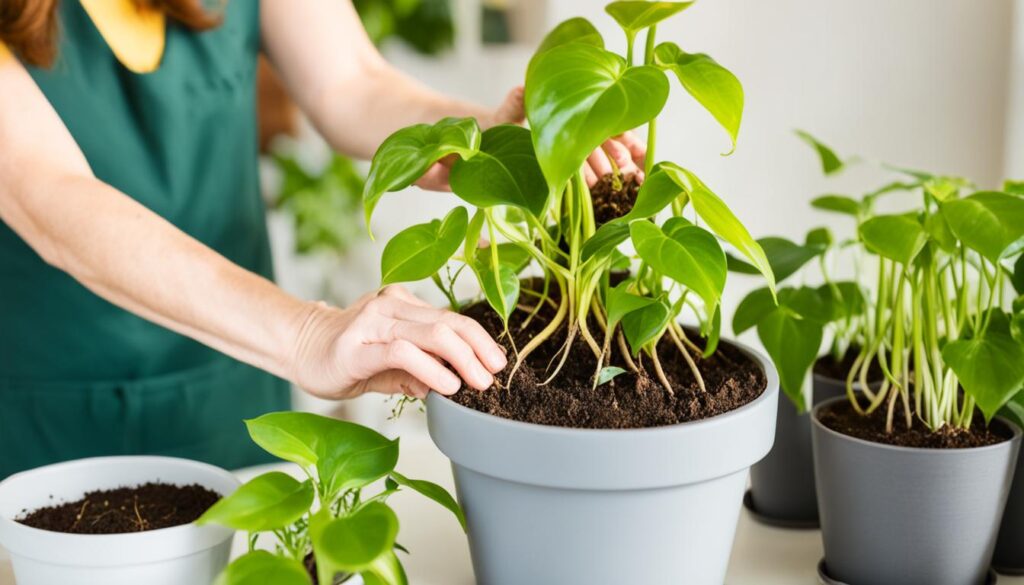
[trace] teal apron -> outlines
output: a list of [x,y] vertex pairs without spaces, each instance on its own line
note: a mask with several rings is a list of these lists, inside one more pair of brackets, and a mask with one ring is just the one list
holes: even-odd
[[[0,221],[0,478],[24,469],[75,458],[121,454],[157,454],[187,457],[234,469],[267,461],[265,454],[249,441],[242,419],[290,407],[287,383],[222,355],[205,346],[146,321],[99,298],[64,273],[49,266],[6,225]],[[235,0],[227,4],[221,27],[198,34],[169,21],[165,53],[157,72],[134,74],[119,63],[81,5],[76,0],[62,0],[59,9],[62,39],[58,61],[50,70],[28,67],[31,75],[72,134],[98,178],[130,196],[240,266],[270,278],[272,267],[258,177],[255,78],[259,40],[259,1]]]

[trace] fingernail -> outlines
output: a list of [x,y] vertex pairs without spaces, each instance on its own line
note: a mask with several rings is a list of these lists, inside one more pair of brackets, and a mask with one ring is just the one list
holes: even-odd
[[453,374],[445,376],[441,384],[444,390],[450,394],[454,394],[456,392],[461,388],[462,384],[460,379]]
[[489,354],[488,361],[492,372],[496,373],[505,368],[508,362],[507,358],[504,353],[496,349]]

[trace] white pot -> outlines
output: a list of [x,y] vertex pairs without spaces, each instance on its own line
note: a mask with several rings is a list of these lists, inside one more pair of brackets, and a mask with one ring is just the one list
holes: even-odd
[[93,458],[51,465],[13,475],[0,483],[0,545],[9,551],[17,585],[209,585],[224,567],[229,559],[233,530],[211,525],[200,527],[193,524],[137,533],[104,535],[68,534],[37,529],[15,522],[14,518],[28,511],[58,503],[79,500],[86,492],[133,486],[156,481],[180,485],[198,484],[224,495],[232,493],[240,483],[231,473],[212,465],[176,458],[149,456],[126,456]]

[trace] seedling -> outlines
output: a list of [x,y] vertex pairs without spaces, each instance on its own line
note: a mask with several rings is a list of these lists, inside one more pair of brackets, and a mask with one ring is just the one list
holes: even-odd
[[[717,346],[721,326],[720,299],[726,280],[726,257],[719,239],[728,243],[775,287],[771,267],[761,247],[720,198],[693,172],[669,161],[655,165],[656,123],[670,92],[669,74],[724,127],[734,149],[743,109],[743,89],[734,75],[707,55],[688,53],[672,42],[657,43],[656,28],[661,21],[690,7],[692,2],[613,2],[605,8],[622,28],[628,41],[625,58],[606,49],[599,31],[585,18],[568,19],[547,35],[530,62],[526,76],[525,103],[530,129],[506,124],[482,131],[474,119],[449,119],[405,128],[389,137],[375,154],[364,193],[367,224],[383,194],[410,186],[433,162],[455,155],[450,181],[453,192],[476,210],[457,207],[444,218],[407,228],[388,242],[381,261],[384,284],[431,278],[445,293],[454,310],[461,307],[451,289],[454,275],[469,267],[484,297],[506,326],[513,311],[524,311],[527,323],[547,304],[554,313],[542,331],[517,350],[511,374],[543,343],[561,344],[546,381],[554,379],[567,359],[574,340],[581,337],[597,359],[594,385],[611,380],[617,372],[608,362],[613,347],[622,354],[623,363],[636,372],[647,359],[667,392],[674,392],[661,367],[657,344],[667,333],[703,390],[704,382],[691,351],[709,356]],[[608,138],[644,125],[648,131],[647,175],[631,211],[600,226],[595,222],[591,195],[581,170],[586,158]],[[685,310],[696,316],[706,343],[701,350],[677,322]],[[520,275],[530,265],[540,270],[540,291],[520,287]],[[629,279],[611,287],[610,271],[629,269]],[[641,63],[635,63],[636,39],[646,35]],[[666,209],[671,217],[661,224],[652,219]],[[481,251],[476,247],[482,236],[494,244]],[[636,255],[618,250],[628,240]],[[560,331],[566,331],[565,339],[551,339]],[[615,169],[615,181],[621,185],[621,172]],[[453,272],[446,268],[451,261],[458,266]]]
[[[404,550],[397,542],[398,518],[386,500],[403,488],[414,490],[450,510],[465,528],[465,520],[455,499],[444,488],[427,481],[410,479],[394,470],[399,456],[398,440],[391,440],[367,428],[351,423],[311,414],[286,412],[268,414],[246,422],[251,437],[260,447],[275,456],[300,466],[307,479],[300,481],[278,470],[257,476],[211,507],[196,523],[216,523],[249,533],[249,552],[231,563],[217,580],[215,585],[254,585],[261,582],[279,585],[310,585],[310,568],[315,564],[318,584],[342,583],[359,574],[366,585],[406,585],[408,581],[396,551]],[[259,535],[272,535],[276,541],[273,551],[257,549]],[[383,489],[368,497],[364,491],[383,478]]]

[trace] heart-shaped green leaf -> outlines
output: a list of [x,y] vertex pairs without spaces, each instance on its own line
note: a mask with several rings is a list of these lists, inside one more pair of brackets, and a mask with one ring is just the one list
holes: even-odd
[[393,470],[398,458],[398,443],[368,428],[352,423],[308,413],[282,412],[268,414],[246,421],[250,435],[257,444],[275,456],[308,467],[314,464],[327,496],[332,497],[341,490],[361,488],[383,477]]
[[599,31],[586,18],[576,17],[564,21],[558,25],[547,34],[535,52],[535,56],[554,48],[571,43],[582,43],[604,49],[604,41]]
[[823,285],[817,289],[820,297],[829,309],[830,316],[828,322],[846,319],[863,314],[866,307],[866,301],[861,288],[856,282],[842,281]]
[[611,221],[618,223],[628,223],[634,220],[650,218],[656,215],[681,195],[685,193],[684,189],[667,173],[662,168],[660,163],[653,167],[652,171],[646,178],[638,191],[636,200],[633,207],[627,214]]
[[883,215],[874,217],[862,223],[859,227],[859,234],[867,249],[876,254],[905,265],[910,264],[927,242],[927,235],[920,223],[915,218],[908,215]]
[[632,1],[616,1],[606,5],[605,11],[614,18],[630,39],[640,31],[656,24],[682,11],[691,6],[694,2],[673,2],[634,0]]
[[[782,237],[766,237],[757,240],[767,258],[772,271],[777,281],[781,282],[793,274],[808,262],[822,254],[826,249],[820,245],[800,245]],[[758,274],[759,272],[755,267],[729,254],[728,259],[728,268],[732,271],[745,274]]]
[[673,43],[667,42],[657,46],[654,53],[655,63],[659,66],[674,73],[685,90],[704,107],[729,134],[732,146],[730,153],[735,149],[744,107],[744,94],[742,86],[736,76],[709,56],[701,53],[695,54],[687,53]]
[[404,128],[391,135],[381,144],[373,158],[363,193],[365,219],[368,229],[374,209],[384,193],[396,191],[408,187],[424,174],[429,167],[442,158],[454,154],[466,159],[473,157],[480,146],[481,134],[477,121],[471,118],[445,118],[435,124],[420,124]]
[[655,302],[626,314],[622,319],[622,329],[634,356],[638,355],[643,347],[659,338],[664,332],[672,318],[672,309],[666,296],[662,295]]
[[300,482],[283,472],[270,472],[256,477],[240,487],[233,493],[221,499],[212,506],[197,520],[197,524],[215,523],[239,530],[250,532],[273,531],[292,524],[309,511],[314,499],[315,490],[310,480]]
[[832,149],[824,144],[808,133],[802,130],[795,130],[796,135],[813,148],[814,148],[820,159],[822,170],[825,175],[831,175],[844,169],[844,163]]
[[954,253],[957,249],[958,241],[956,236],[952,231],[946,219],[944,214],[939,213],[937,214],[929,214],[925,217],[924,228],[931,240],[948,253]]
[[857,217],[863,212],[862,203],[846,195],[828,194],[817,197],[810,202],[813,208],[847,215]]
[[373,562],[369,567],[360,572],[364,585],[408,585],[408,579],[402,566],[397,556],[394,551],[386,553]]
[[953,233],[968,247],[978,252],[991,262],[998,262],[1007,251],[1024,236],[1024,197],[1000,192],[979,192],[965,198],[946,201],[941,206],[941,210]]
[[[809,369],[817,358],[823,335],[823,325],[802,318],[787,307],[781,306],[767,314],[757,324],[758,335],[778,371],[782,390],[789,398],[800,412],[805,411],[807,406],[803,391],[803,385]],[[782,299],[780,290],[780,304]]]
[[503,322],[507,322],[518,301],[520,293],[520,283],[517,273],[508,264],[499,264],[497,274],[490,265],[482,265],[476,268],[479,283],[486,299],[491,307],[498,313]]
[[608,366],[601,369],[598,376],[597,385],[599,386],[608,383],[616,377],[626,372],[626,370],[620,367],[614,366]]
[[1002,187],[1002,191],[1006,193],[1014,194],[1019,195],[1024,195],[1024,181],[1010,180],[1004,180]]
[[1012,336],[1007,316],[999,310],[992,314],[988,328],[979,336],[970,339],[950,341],[942,348],[942,357],[957,376],[965,393],[973,398],[988,421],[1024,386],[1024,345]]
[[632,283],[629,281],[625,281],[612,288],[609,288],[606,294],[605,304],[607,313],[607,326],[609,331],[613,330],[625,315],[658,302],[658,299],[643,296],[632,293],[628,290]]
[[718,196],[714,193],[693,173],[672,163],[663,163],[662,167],[684,190],[692,202],[697,215],[705,222],[710,230],[730,244],[758,269],[767,280],[771,289],[775,289],[775,277],[772,272],[770,264],[763,250],[750,234],[746,228]]
[[708,315],[712,314],[717,306],[725,284],[727,269],[725,255],[714,236],[705,230],[696,226],[684,226],[670,236],[650,222],[641,220],[630,224],[631,238],[639,256],[654,269],[692,290],[702,298]]
[[465,208],[460,206],[453,209],[443,220],[433,220],[427,223],[412,226],[400,232],[386,244],[381,259],[382,285],[403,282],[417,281],[431,276],[444,266],[465,240],[468,221],[468,213]]
[[826,227],[819,227],[809,230],[805,237],[805,246],[821,248],[823,253],[827,248],[831,247],[834,242],[834,238],[831,231]]
[[733,317],[732,325],[734,334],[739,335],[745,331],[757,325],[763,318],[777,308],[776,300],[772,295],[771,290],[765,287],[753,291],[744,298],[737,307]]
[[584,262],[594,257],[601,259],[605,258],[615,250],[617,246],[623,242],[629,237],[630,231],[629,225],[616,221],[603,224],[584,244],[581,251],[581,257]]
[[538,55],[528,71],[525,89],[525,106],[532,131],[536,155],[547,181],[551,194],[560,191],[572,176],[579,171],[587,156],[609,138],[646,123],[660,112],[668,97],[668,82],[663,73],[654,66],[628,67],[623,58],[611,52],[583,43],[570,43],[549,50]]
[[372,502],[360,508],[352,514],[331,520],[320,516],[314,517],[316,521],[310,530],[321,580],[325,575],[330,583],[336,573],[356,573],[366,570],[382,557],[392,552],[399,528],[398,518],[388,506],[379,502]]
[[478,153],[469,159],[461,159],[454,164],[450,174],[450,182],[453,192],[468,203],[481,207],[500,205],[514,206],[527,210],[536,217],[542,215],[547,199],[548,191],[544,176],[536,159],[529,129],[520,126],[500,125],[489,129],[483,133]]
[[463,512],[461,508],[453,496],[445,489],[439,485],[425,480],[411,479],[397,472],[392,472],[390,476],[397,484],[411,489],[439,504],[453,513],[465,532],[466,528],[466,521]]
[[246,554],[233,561],[217,578],[213,585],[311,585],[311,579],[303,566],[299,561],[286,557],[274,555],[267,551],[257,550]]

